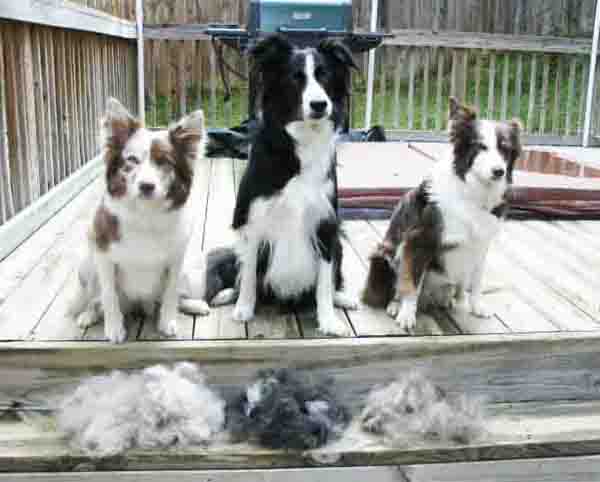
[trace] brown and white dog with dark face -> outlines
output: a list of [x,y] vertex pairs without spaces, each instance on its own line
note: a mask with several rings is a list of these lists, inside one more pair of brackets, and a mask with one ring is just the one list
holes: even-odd
[[479,119],[474,110],[450,99],[450,140],[453,146],[452,155],[436,163],[431,174],[418,187],[407,193],[394,210],[385,238],[372,256],[366,288],[363,293],[363,299],[368,305],[386,307],[388,312],[404,330],[411,331],[415,328],[417,307],[435,304],[449,308],[466,310],[478,317],[491,316],[481,301],[482,278],[485,260],[490,243],[499,230],[505,209],[505,196],[512,181],[514,163],[521,154],[520,125],[518,121],[500,122]]
[[205,131],[202,111],[197,111],[185,117],[167,130],[149,131],[115,99],[110,99],[102,123],[106,189],[94,214],[89,236],[89,251],[79,270],[79,286],[69,310],[81,327],[88,327],[104,318],[106,338],[115,343],[124,342],[126,335],[124,316],[135,310],[141,309],[145,315],[154,317],[158,311],[157,325],[160,332],[168,336],[175,336],[178,305],[178,285],[187,244],[193,227],[193,211],[188,200],[193,190],[194,164],[204,153]]

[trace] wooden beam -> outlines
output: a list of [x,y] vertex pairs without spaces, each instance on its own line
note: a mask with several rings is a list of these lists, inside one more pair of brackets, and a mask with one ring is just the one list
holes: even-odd
[[383,42],[384,45],[423,47],[439,47],[469,49],[485,49],[503,51],[511,51],[551,53],[590,54],[592,47],[592,39],[582,38],[567,38],[559,37],[524,35],[475,33],[445,31],[436,33],[429,30],[393,30],[393,37],[386,37]]
[[74,174],[58,185],[8,221],[0,227],[0,261],[7,256],[17,247],[57,212],[100,174],[102,167],[102,160],[99,156],[80,169]]
[[184,25],[144,25],[144,38],[147,40],[151,39],[158,40],[209,40],[210,38],[205,31],[208,25],[204,24],[186,24]]
[[[497,404],[489,406],[485,422],[486,434],[468,444],[438,441],[406,436],[405,442],[397,445],[386,444],[378,437],[362,432],[356,423],[345,431],[340,440],[316,450],[301,451],[297,450],[281,451],[264,448],[251,444],[217,444],[207,447],[199,446],[171,449],[135,449],[114,457],[94,457],[70,448],[62,433],[52,429],[53,420],[44,419],[39,413],[24,417],[25,421],[10,420],[0,423],[0,461],[3,472],[20,472],[141,471],[223,469],[264,469],[381,466],[530,459],[540,457],[596,456],[600,447],[599,406],[597,402],[568,402]],[[569,480],[597,480],[584,478],[575,478]],[[478,480],[499,480],[484,477]],[[487,470],[493,474],[493,468],[487,466]],[[542,480],[522,478],[521,480]]]
[[41,1],[31,0],[19,0],[17,1],[6,1],[0,2],[0,18],[56,27],[92,32],[106,35],[130,39],[136,39],[137,31],[135,22],[128,21],[105,13],[64,0]]
[[144,39],[144,27],[143,23],[144,19],[143,0],[136,0],[136,14],[137,36],[137,99],[138,117],[145,125],[145,90]]
[[593,480],[600,478],[600,456],[586,456],[584,457],[560,457],[488,462],[478,462],[458,464],[440,464],[368,467],[352,467],[285,469],[176,471],[172,470],[156,472],[108,472],[0,474],[0,482],[113,482],[117,480],[121,482],[311,482],[315,480],[326,480],[330,482],[362,482],[367,479],[379,482],[471,482],[494,481],[529,482],[541,480],[548,482],[555,482]]

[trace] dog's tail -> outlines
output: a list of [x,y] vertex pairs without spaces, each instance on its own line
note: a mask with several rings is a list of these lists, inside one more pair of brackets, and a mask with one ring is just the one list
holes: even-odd
[[208,303],[225,304],[234,300],[236,295],[236,283],[239,271],[237,254],[233,248],[228,247],[214,249],[207,254],[204,265],[200,268],[185,269],[180,289],[179,308],[183,311],[191,314],[206,315],[210,312]]
[[381,243],[370,258],[370,265],[365,288],[362,293],[362,301],[369,306],[381,308],[385,308],[393,297],[396,274],[392,268],[384,255],[385,247]]

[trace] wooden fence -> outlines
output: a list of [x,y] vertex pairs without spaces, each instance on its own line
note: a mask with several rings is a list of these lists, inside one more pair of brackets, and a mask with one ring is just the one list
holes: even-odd
[[[4,224],[42,198],[47,206],[49,201],[43,195],[77,171],[97,155],[98,120],[109,96],[117,97],[136,112],[137,51],[134,39],[136,35],[135,24],[67,2],[55,3],[46,9],[35,2],[23,0],[0,5],[0,224]],[[54,209],[59,207],[54,200]]]
[[448,96],[454,95],[478,107],[482,116],[495,119],[520,118],[532,141],[557,144],[581,144],[589,68],[591,40],[538,36],[525,36],[490,34],[467,34],[454,32],[434,33],[430,31],[403,30],[395,32],[396,36],[387,40],[379,53],[380,60],[377,75],[374,120],[399,134],[403,131],[430,131],[439,132],[445,130]]

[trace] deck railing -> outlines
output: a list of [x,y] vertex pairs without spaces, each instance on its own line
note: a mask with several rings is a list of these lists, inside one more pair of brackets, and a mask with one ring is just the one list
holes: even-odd
[[0,3],[0,224],[4,224],[87,163],[97,154],[98,119],[109,96],[116,96],[136,112],[136,29],[133,23],[75,3],[60,1],[40,2],[21,0]]
[[556,37],[450,32],[435,32],[422,30],[394,31],[395,37],[388,39],[378,53],[379,61],[375,82],[376,93],[373,119],[390,130],[392,134],[403,136],[427,133],[429,138],[436,138],[445,130],[448,96],[454,95],[476,106],[483,117],[497,119],[520,118],[531,141],[553,144],[581,145],[590,65],[591,39],[571,39]]
[[[526,35],[491,34],[448,31],[436,32],[429,30],[394,30],[395,37],[388,39],[376,52],[372,122],[382,124],[393,138],[439,140],[444,138],[449,95],[455,95],[478,107],[482,116],[495,119],[516,117],[522,120],[529,142],[548,144],[582,145],[586,111],[592,39]],[[150,27],[145,29],[145,90],[147,121],[152,125],[164,125],[187,110],[197,107],[205,108],[210,126],[232,126],[247,116],[247,84],[226,71],[225,75],[232,87],[232,96],[228,102],[224,102],[224,88],[210,40],[193,26],[174,25],[167,27]],[[365,68],[353,79],[351,125],[356,128],[364,127],[367,102],[367,79],[366,56],[357,56],[358,64]],[[592,141],[597,143],[600,132],[600,96],[595,85],[592,124]],[[243,73],[247,72],[246,61],[225,48],[227,62]],[[202,59],[208,56],[210,65],[205,66]]]

